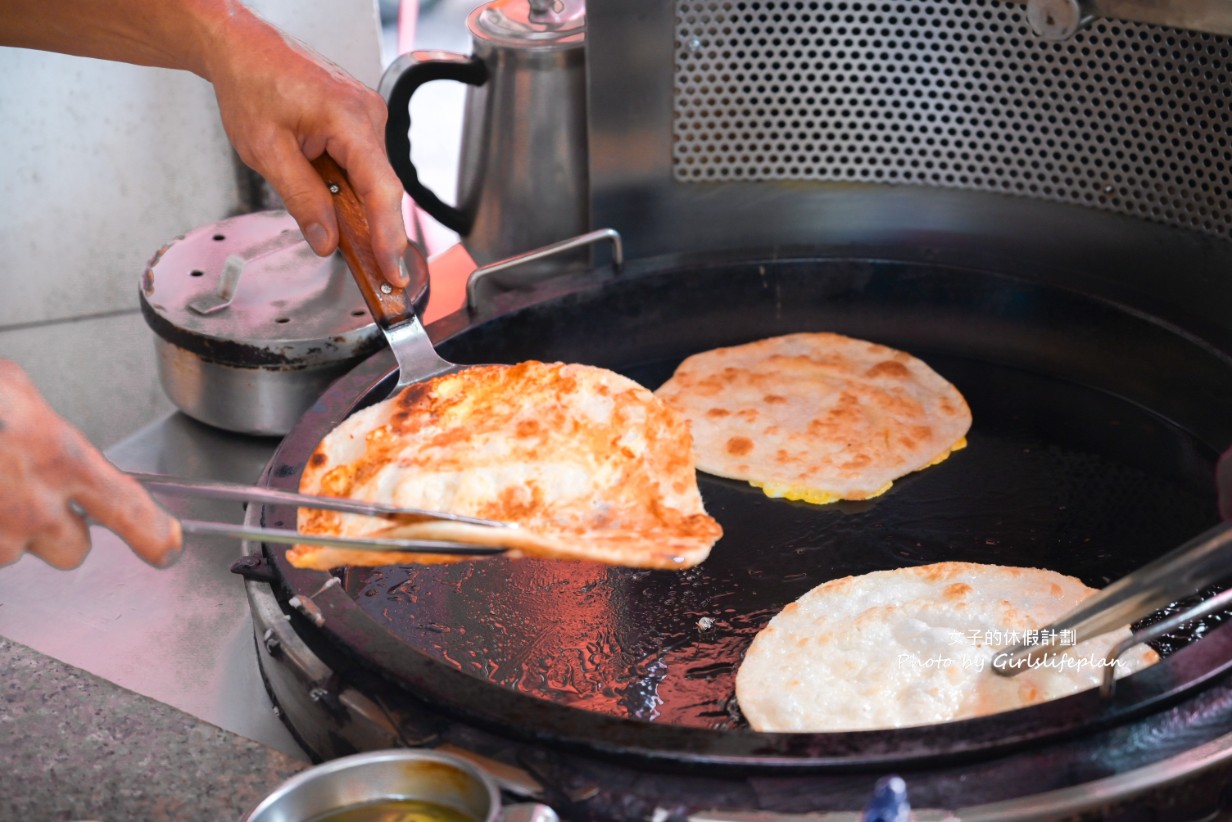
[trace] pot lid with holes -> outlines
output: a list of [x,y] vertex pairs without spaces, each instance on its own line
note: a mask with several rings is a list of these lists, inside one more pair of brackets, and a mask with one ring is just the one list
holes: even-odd
[[[367,355],[384,343],[340,254],[319,258],[307,244],[291,216],[283,210],[272,210],[241,215],[198,228],[172,241],[156,253],[143,274],[140,290],[143,314],[158,337],[213,362],[239,367],[279,369],[320,366]],[[427,294],[427,281],[412,285],[418,302]]]

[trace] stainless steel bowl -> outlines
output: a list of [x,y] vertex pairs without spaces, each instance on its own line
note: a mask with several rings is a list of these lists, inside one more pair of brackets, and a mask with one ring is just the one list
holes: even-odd
[[242,822],[308,822],[329,813],[358,808],[384,800],[418,800],[442,806],[476,822],[494,822],[501,817],[500,792],[493,780],[464,759],[435,751],[398,749],[363,753],[335,759],[300,773],[285,782],[244,817]]

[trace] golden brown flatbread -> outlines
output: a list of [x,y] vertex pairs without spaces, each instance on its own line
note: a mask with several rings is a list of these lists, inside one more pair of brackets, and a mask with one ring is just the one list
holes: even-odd
[[[358,412],[325,437],[307,462],[300,484],[301,492],[352,498],[516,523],[514,531],[443,521],[392,523],[387,519],[301,508],[298,528],[307,533],[441,540],[510,547],[512,554],[586,560],[648,568],[685,569],[705,559],[722,530],[704,510],[697,483],[687,423],[645,388],[614,372],[592,366],[527,362],[514,366],[478,366],[411,386],[384,402]],[[448,560],[452,557],[303,546],[290,549],[287,559],[297,567],[324,569],[345,565],[375,565]]]
[[[1002,646],[1032,640],[1028,634],[1052,623],[1096,591],[1075,578],[1047,570],[955,562],[946,562],[842,578],[820,585],[783,609],[754,639],[737,673],[736,694],[741,710],[754,729],[761,731],[814,732],[866,730],[930,724],[989,714],[1054,699],[1098,685],[1103,675],[1107,650],[1130,633],[1127,627],[1076,645],[1060,635],[1057,650],[1011,679],[991,671],[992,657]],[[1159,656],[1144,646],[1136,646],[1119,661],[1118,677],[1153,664]]]
[[770,496],[824,503],[840,499],[867,499],[887,491],[895,479],[945,459],[952,451],[963,447],[972,420],[969,408],[958,390],[919,359],[888,347],[832,333],[798,333],[704,352],[687,358],[656,394],[690,420],[698,469],[718,476],[749,481]]

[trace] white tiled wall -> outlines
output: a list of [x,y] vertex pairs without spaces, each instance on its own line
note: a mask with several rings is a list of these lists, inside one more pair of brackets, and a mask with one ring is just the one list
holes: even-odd
[[[210,85],[189,74],[16,49],[0,49],[0,153],[7,165],[0,177],[0,356],[14,359],[30,373],[55,408],[101,447],[113,443],[170,408],[157,383],[152,338],[138,310],[138,279],[148,259],[162,244],[191,229],[230,216],[239,208],[235,160],[219,121]],[[286,0],[254,0],[251,6],[375,88],[380,72],[379,28],[374,0],[322,0],[309,4]]]

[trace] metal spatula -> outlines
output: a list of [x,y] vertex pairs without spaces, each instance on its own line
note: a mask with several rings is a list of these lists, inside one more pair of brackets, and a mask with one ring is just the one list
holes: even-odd
[[[326,153],[312,162],[333,196],[340,232],[340,250],[376,323],[385,336],[398,364],[398,381],[391,394],[410,384],[436,376],[461,370],[467,367],[449,362],[439,356],[421,323],[405,290],[391,286],[381,274],[372,250],[370,229],[360,201],[342,168]],[[426,276],[427,263],[421,251],[411,245],[406,259]]]

